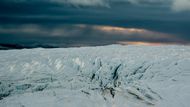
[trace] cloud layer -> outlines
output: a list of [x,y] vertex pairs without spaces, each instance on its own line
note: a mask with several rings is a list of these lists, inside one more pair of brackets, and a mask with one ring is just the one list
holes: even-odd
[[62,3],[69,4],[77,5],[90,6],[108,6],[108,0],[49,0],[52,2]]
[[64,43],[69,46],[79,44],[84,44],[89,45],[93,44],[100,45],[103,43],[108,44],[119,43],[127,41],[157,42],[164,43],[174,43],[185,44],[190,43],[190,34],[189,30],[190,26],[190,21],[189,6],[189,0],[39,0],[0,0],[0,43],[6,42],[7,43],[43,43],[51,43],[52,40],[54,44],[55,43]]
[[138,4],[138,5],[143,3],[144,4],[159,4],[163,5],[163,4],[171,6],[169,7],[175,11],[185,11],[190,10],[190,0],[50,0],[51,2],[64,3],[76,5],[91,6],[109,6],[110,3],[117,2],[126,2],[134,4]]
[[9,28],[1,27],[0,28],[0,35],[4,35],[5,36],[0,36],[0,42],[16,44],[23,44],[30,43],[30,45],[37,43],[42,44],[53,44],[59,46],[68,46],[89,45],[93,45],[112,44],[128,42],[135,42],[156,43],[184,43],[188,41],[179,38],[175,36],[163,33],[156,32],[148,30],[142,29],[131,28],[115,27],[108,26],[86,25],[82,25],[78,24],[76,25],[60,25],[56,27],[52,28],[48,28],[43,26],[37,25],[24,25],[17,27],[13,26],[7,27]]
[[129,3],[130,3],[134,5],[148,5],[153,4],[162,6],[163,5],[170,7],[170,9],[178,12],[183,11],[190,11],[190,0],[40,0],[42,1],[36,0],[4,0],[2,1],[9,2],[47,2],[61,4],[67,4],[77,6],[95,6],[110,7],[110,4],[113,4],[118,2]]
[[172,9],[176,11],[185,11],[189,10],[190,12],[190,0],[173,0]]
[[[115,3],[118,2],[125,2],[130,3],[136,5],[154,5],[152,4],[157,5],[167,5],[173,10],[178,12],[181,11],[190,11],[190,0],[39,0],[41,1],[45,2],[49,2],[63,4],[68,4],[76,6],[99,6],[110,7],[109,5],[115,2]],[[38,2],[40,1],[38,0],[6,0],[6,2]]]

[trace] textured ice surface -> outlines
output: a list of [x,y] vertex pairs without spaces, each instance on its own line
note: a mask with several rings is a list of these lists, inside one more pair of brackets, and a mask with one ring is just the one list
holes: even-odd
[[58,49],[36,49],[12,50],[0,51],[0,107],[189,107],[190,103],[190,47],[186,46],[128,46],[113,45],[109,46],[76,48]]

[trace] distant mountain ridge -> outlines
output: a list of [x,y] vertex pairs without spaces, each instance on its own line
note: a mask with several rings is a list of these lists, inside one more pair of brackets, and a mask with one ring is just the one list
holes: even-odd
[[0,50],[4,50],[17,49],[26,49],[39,48],[58,48],[58,46],[49,45],[37,44],[27,45],[13,44],[0,44]]

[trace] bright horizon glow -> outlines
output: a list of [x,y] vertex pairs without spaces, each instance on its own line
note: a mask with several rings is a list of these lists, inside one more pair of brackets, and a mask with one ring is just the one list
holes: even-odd
[[156,43],[146,42],[141,42],[137,41],[131,42],[128,41],[124,42],[118,42],[119,44],[124,45],[139,45],[150,46],[154,46],[167,45],[166,43],[158,43],[154,42]]

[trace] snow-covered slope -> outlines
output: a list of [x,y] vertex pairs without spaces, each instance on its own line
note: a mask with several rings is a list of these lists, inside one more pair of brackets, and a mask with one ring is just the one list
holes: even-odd
[[189,107],[190,103],[190,47],[186,46],[127,46],[114,45],[110,46],[94,47],[59,49],[37,49],[15,50],[0,51],[0,107]]

